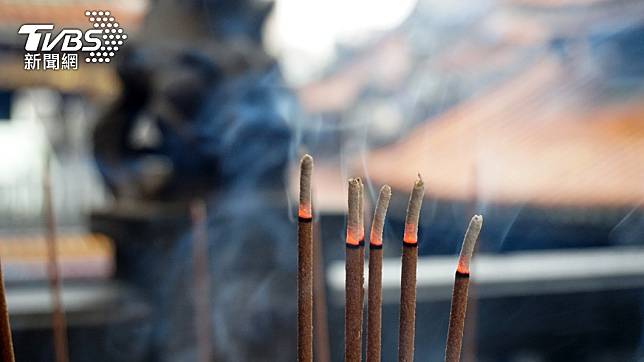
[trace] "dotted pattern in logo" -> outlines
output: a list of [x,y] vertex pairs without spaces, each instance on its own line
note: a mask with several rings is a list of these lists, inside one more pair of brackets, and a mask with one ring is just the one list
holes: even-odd
[[114,55],[125,42],[128,36],[120,25],[110,11],[94,10],[87,10],[84,15],[88,18],[94,29],[102,30],[102,43],[100,48],[96,51],[90,52],[88,57],[84,58],[86,63],[109,63]]

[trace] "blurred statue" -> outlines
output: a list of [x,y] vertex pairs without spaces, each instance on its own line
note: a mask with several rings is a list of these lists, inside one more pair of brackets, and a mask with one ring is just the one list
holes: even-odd
[[[185,204],[196,197],[208,200],[208,237],[212,278],[212,321],[215,356],[218,361],[264,361],[295,359],[295,255],[292,243],[295,238],[289,217],[284,182],[291,144],[291,132],[287,122],[294,104],[293,99],[282,85],[280,73],[273,59],[265,53],[261,41],[261,32],[272,4],[265,1],[206,0],[202,1],[159,0],[154,2],[139,34],[123,50],[116,69],[122,82],[122,95],[100,118],[94,134],[95,155],[98,167],[117,204],[126,203],[136,210],[137,205],[154,205],[157,211],[169,204]],[[196,359],[192,291],[191,236],[185,222],[169,233],[165,230],[154,229],[133,233],[131,224],[116,237],[121,260],[117,262],[120,277],[138,284],[152,301],[154,325],[151,361],[191,361]]]
[[121,96],[101,117],[94,133],[95,154],[99,168],[109,188],[117,199],[156,200],[175,200],[185,195],[188,189],[193,196],[196,189],[203,190],[212,187],[215,178],[217,155],[198,153],[199,128],[212,120],[198,120],[216,89],[220,89],[241,78],[254,76],[258,79],[277,71],[274,61],[264,52],[261,42],[261,30],[271,4],[263,2],[258,5],[252,1],[193,1],[183,2],[162,0],[154,3],[137,38],[131,39],[118,62],[117,69],[123,88]]

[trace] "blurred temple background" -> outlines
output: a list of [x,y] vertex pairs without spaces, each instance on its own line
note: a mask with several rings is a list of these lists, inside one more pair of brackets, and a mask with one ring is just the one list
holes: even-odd
[[[442,360],[455,258],[470,215],[481,212],[485,220],[474,264],[462,360],[524,362],[557,361],[644,361],[644,2],[635,0],[486,0],[464,3],[422,0],[385,1],[243,0],[0,0],[0,211],[0,251],[17,361],[53,361],[51,292],[47,282],[43,178],[51,178],[70,361],[284,361],[296,359],[296,209],[299,157],[306,152],[314,156],[314,202],[316,246],[316,361],[339,361],[343,359],[344,247],[347,177],[361,176],[366,182],[368,223],[381,184],[392,185],[393,195],[385,229],[383,283],[383,361],[396,360],[398,335],[399,259],[406,202],[417,173],[421,173],[427,186],[420,224],[416,360]],[[28,69],[22,24],[54,24],[53,38],[64,28],[89,29],[93,10],[109,11],[125,32],[109,61],[85,62],[86,52],[78,52],[77,69]],[[58,46],[39,55],[66,53]]]

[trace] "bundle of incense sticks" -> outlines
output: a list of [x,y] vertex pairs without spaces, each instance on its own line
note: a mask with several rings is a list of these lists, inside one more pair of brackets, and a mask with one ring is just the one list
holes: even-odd
[[[346,247],[346,268],[345,283],[346,293],[345,316],[345,361],[360,361],[362,353],[361,344],[363,296],[364,240],[363,203],[363,185],[360,179],[349,179],[349,187]],[[418,222],[424,194],[424,185],[420,175],[412,191],[407,212],[403,242],[402,263],[399,356],[399,361],[413,361],[415,321],[417,245]],[[382,259],[382,233],[386,211],[391,195],[390,187],[385,185],[381,190],[375,212],[370,236],[368,324],[367,357],[368,361],[380,361],[381,355],[381,281]]]
[[297,316],[298,324],[298,335],[297,339],[298,361],[303,362],[312,362],[313,358],[313,273],[312,208],[311,180],[313,167],[313,158],[309,155],[305,155],[302,159],[300,165],[300,190],[298,214],[298,275],[297,280],[298,302],[298,312]]
[[[346,235],[345,288],[345,361],[362,361],[362,329],[364,290],[364,234],[363,200],[364,186],[360,178],[353,178],[348,180],[348,206]],[[298,361],[313,361],[312,288],[313,284],[312,259],[312,234],[311,179],[313,160],[308,154],[301,160],[300,195],[298,221]],[[415,316],[416,304],[416,278],[418,251],[418,226],[425,188],[420,174],[411,192],[407,209],[402,247],[401,293],[400,306],[398,361],[414,361]],[[391,188],[385,184],[380,191],[373,218],[370,235],[368,299],[367,344],[366,358],[368,362],[381,360],[382,260],[383,231],[385,219],[391,195]],[[472,219],[465,235],[456,272],[448,332],[445,362],[459,362],[465,318],[471,258],[482,226],[482,216],[476,214]]]
[[475,215],[471,220],[465,235],[459,258],[455,277],[448,331],[446,346],[445,362],[458,362],[460,358],[463,334],[465,321],[470,273],[470,263],[475,246],[477,240],[482,226],[483,219],[481,215]]

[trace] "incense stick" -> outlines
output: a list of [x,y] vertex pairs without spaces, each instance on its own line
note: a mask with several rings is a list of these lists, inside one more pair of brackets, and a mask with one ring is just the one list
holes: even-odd
[[306,155],[301,159],[300,170],[300,189],[298,215],[298,277],[297,281],[298,299],[298,337],[297,341],[298,357],[298,361],[303,362],[312,362],[313,358],[313,266],[312,221],[312,208],[311,181],[313,165],[313,159],[310,155]]
[[213,352],[211,340],[212,336],[210,321],[210,277],[208,267],[209,253],[207,240],[206,219],[206,204],[201,200],[193,202],[190,206],[190,210],[193,232],[193,243],[192,247],[193,255],[194,287],[195,292],[194,296],[195,314],[195,329],[197,340],[198,361],[202,362],[208,362],[212,361]]
[[[461,362],[475,362],[477,353],[477,325],[478,321],[477,317],[479,308],[478,303],[476,284],[471,284],[468,289],[467,308],[465,317],[461,357]],[[478,200],[479,170],[478,163],[474,161],[471,165],[470,177],[471,201],[468,206],[470,210],[469,215],[475,215],[477,210]],[[474,253],[476,253],[480,245],[477,243],[474,249]]]
[[362,201],[360,180],[356,179],[349,179],[348,211],[346,239],[345,292],[345,361],[349,362],[360,361],[362,353],[361,347],[363,302],[363,277],[364,259],[361,253],[362,244],[364,244],[363,235],[360,231],[361,224],[359,212],[362,208],[360,204]]
[[47,158],[43,176],[43,206],[46,225],[46,236],[48,255],[48,265],[47,269],[53,308],[52,319],[52,324],[56,362],[68,362],[68,356],[67,326],[61,298],[61,285],[59,274],[57,257],[55,219],[52,196],[49,158]]
[[470,272],[470,263],[472,256],[482,225],[483,218],[479,215],[475,215],[471,220],[465,235],[459,259],[455,277],[447,339],[445,357],[445,362],[458,362],[460,357],[466,312],[468,291]]
[[415,318],[416,300],[416,280],[417,258],[418,253],[417,248],[417,234],[420,211],[424,194],[424,184],[420,175],[419,175],[410,196],[405,223],[405,229],[403,238],[402,255],[401,289],[398,360],[405,362],[412,362],[414,354]]
[[15,361],[12,338],[10,323],[6,299],[3,275],[2,274],[2,268],[0,264],[0,349],[0,356],[2,361],[13,362]]
[[367,351],[366,362],[379,362],[381,359],[381,323],[382,301],[382,244],[384,223],[387,210],[391,196],[391,189],[388,185],[384,185],[380,191],[371,226],[370,239],[369,264],[368,297],[367,344]]
[[323,253],[320,236],[320,229],[319,222],[315,221],[313,223],[313,274],[314,282],[313,286],[314,294],[313,293],[314,323],[315,327],[314,331],[314,354],[316,362],[331,362],[328,324],[327,317],[327,312],[325,284],[325,269]]

